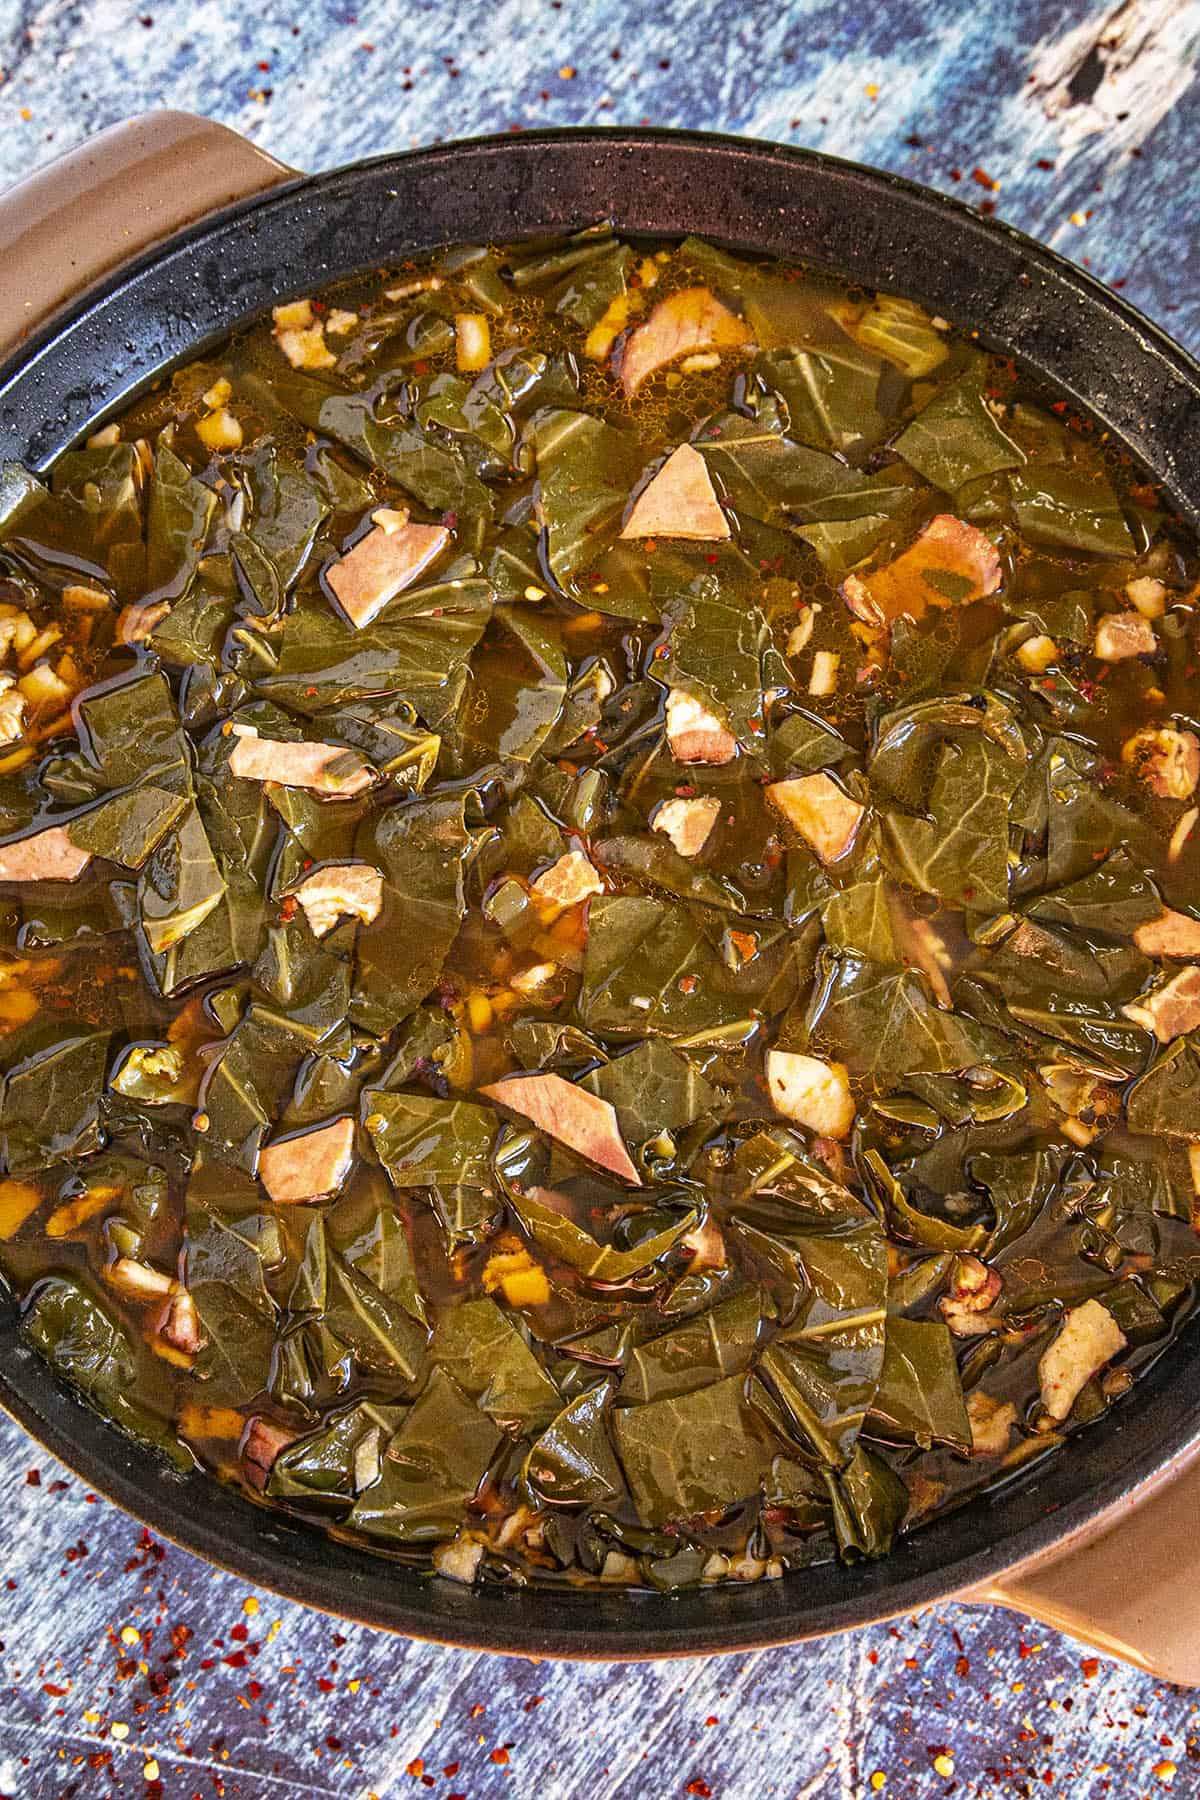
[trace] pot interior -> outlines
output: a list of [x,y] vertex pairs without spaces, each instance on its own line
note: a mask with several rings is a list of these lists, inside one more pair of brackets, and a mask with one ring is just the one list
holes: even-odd
[[[364,269],[451,244],[570,230],[607,216],[623,232],[666,238],[690,230],[736,249],[773,253],[914,297],[1051,383],[1113,432],[1164,488],[1185,520],[1200,525],[1200,371],[1181,350],[1098,284],[1023,237],[899,179],[796,151],[720,138],[653,132],[578,132],[483,140],[385,159],[291,184],[205,220],[108,280],[39,334],[0,373],[0,455],[39,468],[135,392],[270,305]],[[460,1588],[327,1537],[197,1475],[182,1477],[75,1401],[18,1337],[15,1305],[0,1300],[0,1403],[88,1483],[187,1548],[297,1600],[415,1636],[517,1652],[613,1658],[696,1653],[789,1641],[911,1609],[984,1579],[1090,1521],[1169,1465],[1200,1428],[1200,1322],[1192,1321],[1132,1394],[1069,1446],[904,1540],[883,1563],[820,1565],[783,1581],[662,1597],[615,1592]]]

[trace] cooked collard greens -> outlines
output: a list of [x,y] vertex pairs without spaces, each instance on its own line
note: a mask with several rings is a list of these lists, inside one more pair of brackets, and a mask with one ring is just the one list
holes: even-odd
[[323,1527],[462,1581],[637,1584],[664,1591],[886,1553],[898,1533],[1052,1453],[1130,1390],[1193,1306],[1200,1157],[1200,747],[1196,549],[1157,494],[1087,421],[912,303],[700,243],[632,244],[595,225],[564,241],[466,247],[295,302],[156,388],[37,478],[13,466],[0,484],[0,1268],[22,1301],[25,1334],[75,1392],[124,1431]]

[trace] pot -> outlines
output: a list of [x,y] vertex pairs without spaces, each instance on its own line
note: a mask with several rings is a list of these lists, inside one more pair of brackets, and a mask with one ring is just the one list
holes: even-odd
[[[830,267],[869,286],[905,291],[1054,384],[1117,436],[1152,473],[1185,518],[1200,529],[1200,367],[1147,320],[1086,275],[1020,234],[893,176],[797,150],[715,136],[634,130],[540,132],[462,142],[302,178],[219,125],[183,114],[158,113],[109,130],[0,199],[0,454],[39,468],[146,382],[268,306],[355,271],[447,243],[508,240],[610,217],[620,229],[661,237],[690,230],[730,244]],[[85,1481],[166,1537],[247,1579],[311,1606],[418,1638],[520,1654],[615,1660],[744,1650],[824,1635],[951,1598],[1009,1605],[1175,1682],[1200,1685],[1200,1622],[1187,1604],[1200,1503],[1200,1321],[1193,1321],[1124,1403],[1077,1436],[1068,1450],[917,1531],[882,1562],[819,1566],[784,1581],[666,1596],[605,1591],[471,1589],[434,1579],[293,1522],[200,1475],[181,1476],[74,1400],[18,1335],[16,1305],[0,1300],[0,1405]]]

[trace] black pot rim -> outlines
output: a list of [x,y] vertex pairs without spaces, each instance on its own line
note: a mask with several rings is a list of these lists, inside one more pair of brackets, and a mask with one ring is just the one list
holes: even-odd
[[[272,303],[388,257],[351,254],[373,239],[360,214],[369,203],[385,221],[425,194],[436,218],[465,217],[462,232],[407,226],[413,248],[470,239],[488,177],[510,211],[496,210],[488,236],[503,239],[591,222],[604,195],[619,229],[666,236],[692,228],[742,248],[771,250],[921,297],[959,324],[983,324],[984,341],[1011,351],[1123,438],[1191,522],[1200,522],[1200,364],[1126,301],[1025,234],[901,177],[814,152],[714,134],[619,128],[532,132],[479,138],[378,158],[291,182],[207,216],[104,279],[35,333],[0,368],[0,452],[41,466],[153,376]],[[1101,1525],[1169,1475],[1200,1435],[1200,1338],[1190,1326],[1139,1384],[1131,1400],[1076,1438],[1070,1450],[906,1538],[886,1561],[847,1568],[825,1564],[778,1582],[674,1596],[457,1587],[320,1534],[199,1475],[180,1477],[155,1453],[127,1441],[68,1393],[18,1336],[16,1306],[0,1302],[0,1407],[87,1483],[164,1537],[253,1583],[334,1614],[435,1642],[528,1655],[610,1660],[702,1654],[790,1643],[892,1616],[995,1581],[1003,1571]]]

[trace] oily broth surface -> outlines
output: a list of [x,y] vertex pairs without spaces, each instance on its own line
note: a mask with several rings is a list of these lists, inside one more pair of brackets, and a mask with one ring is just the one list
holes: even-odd
[[[642,619],[613,616],[610,597],[630,572],[612,548],[613,525],[569,574],[556,572],[541,525],[531,420],[541,409],[517,400],[508,447],[427,418],[422,429],[470,472],[482,471],[495,514],[467,554],[485,571],[501,536],[524,537],[537,597],[497,601],[471,656],[472,683],[450,711],[393,694],[390,718],[442,737],[419,796],[384,761],[348,855],[366,858],[378,817],[389,809],[462,798],[464,916],[423,997],[431,1047],[417,1044],[410,1069],[389,1088],[387,1073],[415,1009],[387,1030],[348,1029],[333,1003],[302,996],[307,1050],[268,1104],[262,1137],[351,1111],[361,1122],[354,1171],[336,1199],[276,1208],[254,1186],[254,1149],[228,1153],[236,1199],[226,1218],[206,1188],[188,1220],[196,1154],[207,1155],[204,1101],[213,1073],[252,1003],[288,1017],[288,978],[262,960],[271,932],[298,931],[295,902],[276,879],[309,829],[327,862],[319,809],[287,822],[264,804],[234,831],[257,894],[258,934],[247,953],[164,993],[162,961],[149,948],[137,872],[99,854],[77,882],[8,885],[0,1024],[5,1069],[21,1071],[68,1039],[109,1033],[95,1117],[37,1167],[26,1156],[0,1189],[0,1267],[33,1311],[66,1277],[128,1348],[98,1344],[93,1311],[83,1355],[49,1347],[62,1372],[110,1413],[105,1374],[126,1353],[134,1368],[135,1418],[117,1420],[255,1493],[254,1421],[275,1427],[303,1449],[353,1418],[356,1438],[324,1488],[302,1469],[279,1503],[372,1547],[425,1562],[462,1543],[482,1579],[649,1582],[664,1588],[738,1572],[745,1579],[835,1555],[883,1551],[906,1528],[1057,1448],[1069,1428],[1097,1417],[1170,1342],[1192,1305],[1195,1244],[1185,1133],[1162,1131],[1163,1192],[1131,1201],[1125,1161],[1146,1160],[1120,1109],[1132,1083],[1154,1069],[1171,1046],[1105,1051],[1102,1038],[1126,1030],[1120,1008],[1177,965],[1119,979],[1084,1044],[1044,1029],[1011,1049],[1028,1101],[1004,1119],[953,1124],[905,1074],[879,1079],[850,1066],[857,1125],[843,1145],[802,1127],[785,1140],[778,1180],[799,1205],[813,1172],[847,1196],[842,1223],[886,1255],[891,1314],[940,1331],[952,1255],[983,1252],[1003,1280],[1004,1314],[978,1336],[946,1339],[962,1388],[1013,1406],[1010,1444],[987,1456],[867,1417],[852,1447],[830,1451],[829,1417],[855,1406],[825,1364],[806,1394],[759,1371],[821,1286],[803,1247],[789,1262],[737,1224],[745,1149],[782,1125],[764,1091],[764,1055],[777,1042],[795,1046],[832,893],[826,875],[764,808],[777,731],[788,719],[812,717],[841,740],[841,758],[878,814],[896,805],[866,774],[884,724],[918,693],[934,705],[993,693],[1019,722],[1031,763],[1049,737],[1086,747],[1095,790],[1138,823],[1137,867],[1172,907],[1189,912],[1197,898],[1195,839],[1170,851],[1190,796],[1155,796],[1122,750],[1147,725],[1186,732],[1193,718],[1195,548],[1116,451],[1010,367],[924,321],[903,321],[901,352],[944,347],[924,373],[879,355],[877,401],[884,426],[872,442],[838,445],[789,434],[760,347],[722,348],[713,367],[669,363],[627,398],[613,372],[623,322],[605,308],[589,325],[564,313],[563,278],[513,285],[509,272],[528,266],[531,247],[433,263],[441,285],[391,302],[423,269],[353,281],[318,297],[317,321],[353,310],[353,328],[323,334],[333,365],[293,372],[269,319],[143,397],[118,420],[120,445],[139,444],[125,524],[141,528],[114,554],[110,491],[82,474],[71,514],[41,506],[8,518],[1,601],[58,637],[27,666],[49,665],[59,686],[30,696],[23,733],[0,753],[4,838],[74,816],[121,787],[91,785],[75,762],[79,694],[162,669],[193,751],[261,698],[288,619],[299,608],[334,607],[325,571],[361,537],[373,508],[409,507],[415,519],[469,533],[456,507],[429,505],[304,410],[322,383],[329,394],[376,395],[376,417],[407,424],[458,379],[456,333],[466,312],[489,318],[492,356],[514,349],[545,357],[546,408],[581,412],[628,433],[631,466],[649,468],[670,446],[720,443],[730,414],[756,428],[781,464],[796,442],[868,478],[895,469],[913,487],[853,565],[868,574],[902,553],[932,516],[953,514],[999,547],[1002,577],[996,593],[957,606],[942,595],[890,641],[855,620],[840,593],[846,572],[797,534],[821,516],[821,497],[793,505],[795,476],[759,468],[737,488],[712,469],[735,532],[731,547],[691,546],[675,575],[666,539],[633,549],[679,591]],[[600,869],[607,896],[669,896],[736,976],[745,963],[729,931],[750,932],[749,958],[794,959],[796,979],[745,983],[744,1029],[659,1036],[720,1096],[695,1122],[631,1140],[647,1185],[626,1190],[560,1149],[546,1167],[567,1192],[566,1215],[601,1244],[630,1250],[691,1208],[722,1228],[722,1262],[676,1244],[627,1280],[588,1280],[530,1227],[495,1184],[393,1186],[373,1155],[371,1093],[481,1104],[480,1090],[528,1065],[511,1029],[524,1018],[580,1026],[579,982],[587,966],[588,904],[553,910],[506,931],[492,903],[510,869],[514,807],[532,799],[564,854],[582,848]],[[758,1292],[761,1316],[753,1373],[735,1356],[717,1365],[744,1379],[738,1414],[759,1473],[744,1493],[650,1518],[622,1477],[611,1431],[632,1356],[718,1305]],[[469,1499],[448,1476],[443,1510],[411,1531],[395,1506],[392,1526],[358,1506],[393,1464],[406,1469],[406,1410],[431,1388],[436,1334],[408,1373],[395,1356],[398,1309],[408,1336],[433,1333],[462,1305],[492,1300],[518,1345],[520,1405],[488,1413],[485,1371],[457,1362],[465,1404],[496,1420],[496,1444]],[[954,488],[923,481],[891,446],[952,385],[972,382],[1025,459],[1112,495],[1128,541],[1099,555],[1020,524],[1003,470]],[[762,622],[762,701],[730,772],[671,762],[655,670],[714,566],[723,599]],[[830,332],[851,366],[870,298],[800,272],[716,261],[705,248],[637,245],[614,292],[632,297],[624,330],[683,288],[702,285],[769,325],[771,348],[810,356],[804,379],[819,386]],[[617,835],[652,843],[653,807],[667,794],[719,793],[719,841],[697,861],[741,896],[740,914],[606,863],[601,851]],[[863,1171],[869,1149],[908,1181],[914,1160],[959,1133],[987,1157],[1048,1158],[1027,1227],[988,1255],[989,1195],[964,1153],[941,1191],[913,1177],[907,1220]],[[1071,1308],[1127,1283],[1119,1304],[1145,1303],[1115,1365],[1096,1370],[1063,1430],[1045,1430],[1038,1362]],[[197,1220],[237,1240],[213,1317],[234,1341],[246,1308],[261,1335],[260,1362],[238,1385],[164,1328],[180,1287],[193,1282]],[[260,568],[237,548],[255,523],[250,460],[262,444],[328,507],[298,568],[265,601]],[[1005,939],[984,911],[905,882],[883,852],[879,878],[908,916],[937,931],[955,1010]],[[569,1441],[595,1463],[607,1446],[608,1489],[559,1506],[537,1473],[549,1429],[529,1361],[557,1388],[560,1413],[598,1392],[599,1436]],[[201,544],[175,532],[186,575],[152,581],[149,518],[165,450],[217,497]],[[602,668],[609,692],[551,754],[526,749],[540,671],[534,629],[550,634],[565,663],[567,693]],[[201,654],[121,642],[121,608],[209,591],[230,617]],[[1164,588],[1153,654],[1106,662],[1092,650],[1094,623],[1106,611],[1129,611],[1128,581],[1151,579]],[[1014,920],[1082,878],[1046,879],[1044,825],[1013,826],[1011,912]],[[186,1097],[163,1104],[111,1085],[131,1046],[179,1046]],[[1023,634],[1081,594],[1090,619],[1039,672],[1016,659]],[[1085,1106],[1065,1137],[1038,1065],[1097,1077],[1115,1109]],[[632,1027],[592,1033],[553,1064],[574,1082],[639,1045]],[[329,1270],[305,1276],[318,1237],[321,1257],[350,1267],[362,1340],[328,1325]],[[551,1003],[525,999],[512,978],[544,963],[558,969]],[[822,1013],[808,1017],[807,1047],[839,1062],[846,1045]],[[314,741],[340,710],[282,706],[292,730]],[[146,1295],[113,1270],[132,1262],[177,1285]],[[242,443],[215,448],[201,427],[228,410]],[[834,691],[809,693],[814,658],[838,658]],[[1064,922],[1081,954],[1098,941],[1094,915]],[[803,862],[802,903],[781,897],[788,854]],[[269,1246],[253,1298],[246,1244]],[[337,951],[352,969],[358,928],[339,926]],[[504,604],[531,622],[523,639],[496,619]],[[664,1378],[661,1405],[704,1390]],[[821,404],[837,419],[837,357]],[[535,1283],[505,1289],[504,1258]],[[594,333],[610,317],[613,344],[597,357]],[[89,584],[104,603],[82,608],[71,591]],[[1116,836],[1087,861],[1099,868],[1120,847]],[[402,1246],[383,1255],[380,1234],[399,1227]],[[835,524],[855,518],[849,499],[832,506]],[[909,1119],[873,1104],[908,1098]],[[843,1203],[822,1190],[825,1226]]]

